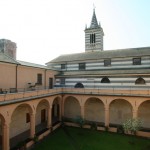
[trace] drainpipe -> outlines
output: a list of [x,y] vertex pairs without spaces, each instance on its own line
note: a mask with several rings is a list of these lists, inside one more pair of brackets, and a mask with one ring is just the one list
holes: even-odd
[[17,90],[18,85],[17,87],[18,81],[18,63],[16,66],[16,88],[15,86],[16,90]]
[[45,69],[45,84],[44,82],[45,86],[44,84],[46,90],[46,73],[47,69]]

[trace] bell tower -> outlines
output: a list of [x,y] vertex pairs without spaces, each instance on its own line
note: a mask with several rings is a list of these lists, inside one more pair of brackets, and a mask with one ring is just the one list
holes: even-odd
[[93,14],[90,27],[88,29],[86,26],[85,31],[85,52],[98,51],[103,51],[103,39],[104,33],[102,28],[99,22],[99,24],[98,24],[95,12],[95,7],[93,10]]

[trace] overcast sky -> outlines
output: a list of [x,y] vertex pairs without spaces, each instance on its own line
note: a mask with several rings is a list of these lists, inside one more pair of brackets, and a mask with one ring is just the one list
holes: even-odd
[[5,38],[17,43],[17,59],[21,60],[35,63],[44,64],[49,61],[62,54],[73,53],[77,53],[84,52],[85,48],[84,39],[84,33],[85,25],[89,26],[90,24],[93,12],[93,2],[96,7],[95,11],[96,11],[97,20],[100,22],[105,34],[104,39],[104,50],[128,48],[143,47],[150,46],[150,0],[0,0],[0,38]]

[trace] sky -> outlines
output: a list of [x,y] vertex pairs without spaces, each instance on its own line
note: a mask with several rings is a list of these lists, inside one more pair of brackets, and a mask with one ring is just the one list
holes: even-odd
[[97,20],[100,22],[104,32],[104,50],[122,49],[127,48],[145,47],[150,46],[150,0],[0,0],[0,39],[8,39],[16,43],[17,43],[17,60],[20,60],[40,64],[44,64],[57,57],[62,54],[79,53],[85,51],[85,37],[84,31],[86,24],[89,28],[93,12],[93,3],[96,8],[95,9]]

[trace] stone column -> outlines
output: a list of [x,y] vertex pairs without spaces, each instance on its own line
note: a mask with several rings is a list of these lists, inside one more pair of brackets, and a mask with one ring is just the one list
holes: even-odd
[[61,109],[61,114],[63,118],[64,116],[64,97],[62,96]]
[[82,119],[85,119],[84,106],[81,106],[81,115]]
[[109,125],[109,106],[106,106],[105,109],[105,126],[108,127]]
[[132,110],[133,118],[137,118],[137,109],[135,108]]
[[59,121],[62,121],[62,106],[60,102],[59,105]]
[[3,141],[2,145],[3,143],[2,147],[4,147],[1,149],[5,150],[9,150],[10,148],[10,144],[9,140],[10,142],[9,135],[9,123],[5,124],[4,122],[3,127]]
[[52,106],[49,106],[51,107],[46,110],[48,111],[47,114],[48,117],[47,122],[47,128],[51,128],[52,124]]
[[33,113],[31,114],[30,115],[30,138],[34,138],[35,134],[35,114]]

